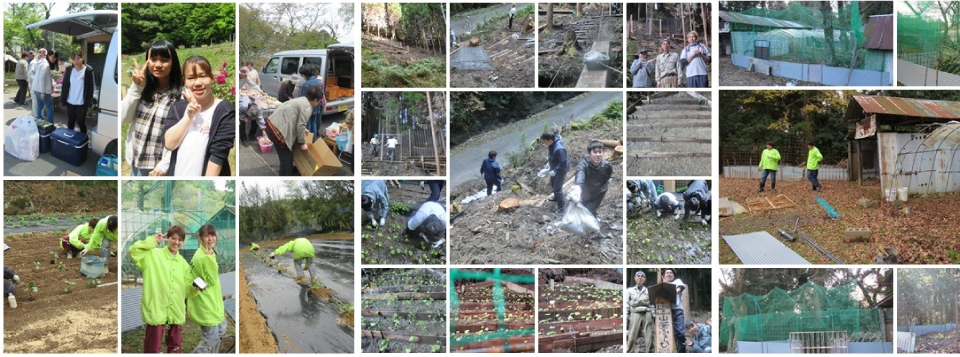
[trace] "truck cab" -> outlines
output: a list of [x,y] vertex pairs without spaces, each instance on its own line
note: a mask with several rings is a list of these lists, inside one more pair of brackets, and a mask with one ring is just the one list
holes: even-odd
[[87,64],[93,68],[98,91],[94,99],[98,104],[90,108],[98,118],[89,131],[90,149],[100,156],[111,141],[116,141],[119,133],[118,109],[119,101],[119,81],[118,74],[119,52],[119,34],[116,30],[118,24],[119,12],[114,10],[95,10],[54,17],[28,25],[27,29],[37,28],[46,31],[68,35],[81,44],[81,49]]
[[[324,90],[327,100],[327,104],[323,110],[324,115],[343,112],[354,107],[354,80],[355,76],[354,65],[354,44],[332,44],[325,49],[299,50],[286,51],[275,53],[259,71],[259,75],[262,90],[272,96],[276,97],[281,83],[291,77],[304,64],[318,64],[321,69],[320,79],[324,86]],[[293,96],[299,96],[298,92]]]

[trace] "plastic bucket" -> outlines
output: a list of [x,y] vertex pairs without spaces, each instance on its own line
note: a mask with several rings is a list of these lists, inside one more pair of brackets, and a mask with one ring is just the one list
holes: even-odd
[[897,189],[891,188],[887,189],[884,189],[884,197],[885,201],[890,202],[894,202],[896,199],[897,193]]
[[268,153],[272,151],[273,144],[272,142],[261,137],[262,138],[258,138],[258,144],[260,148],[261,153]]
[[907,202],[908,200],[908,187],[899,187],[897,190],[897,196],[900,201]]

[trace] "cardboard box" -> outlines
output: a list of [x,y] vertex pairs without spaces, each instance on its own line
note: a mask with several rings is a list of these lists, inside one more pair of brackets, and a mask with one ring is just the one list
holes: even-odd
[[[342,164],[331,150],[327,146],[323,139],[312,143],[307,151],[300,150],[299,147],[292,148],[294,155],[294,163],[301,175],[302,176],[331,176],[337,173],[342,166]],[[310,133],[305,133],[305,140],[309,143],[313,141],[313,135]]]

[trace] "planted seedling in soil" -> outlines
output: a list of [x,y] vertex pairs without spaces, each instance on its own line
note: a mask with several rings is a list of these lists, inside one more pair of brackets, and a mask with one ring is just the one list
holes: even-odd
[[64,265],[62,261],[58,264],[57,268],[59,271],[63,271],[64,269]]
[[38,293],[38,288],[34,283],[33,281],[30,281],[27,287],[22,290],[25,292],[29,292],[28,301],[34,301],[34,293]]
[[387,352],[388,347],[389,343],[389,339],[383,339],[385,340],[381,340],[379,349],[381,353]]
[[93,288],[97,287],[101,283],[101,279],[93,278],[89,278],[88,276],[87,281],[88,281],[87,284],[88,288]]
[[65,293],[69,293],[73,290],[70,290],[75,286],[75,282],[69,281],[70,280],[65,280],[64,282],[66,285],[65,289],[64,287],[64,291]]
[[41,263],[39,262],[41,261],[34,261],[34,270],[35,272],[39,271]]

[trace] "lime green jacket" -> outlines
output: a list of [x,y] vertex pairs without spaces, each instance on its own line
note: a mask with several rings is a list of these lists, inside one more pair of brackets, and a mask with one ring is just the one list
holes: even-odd
[[192,289],[188,296],[188,311],[189,317],[199,325],[208,327],[218,325],[223,322],[225,318],[224,311],[224,303],[221,292],[221,286],[219,278],[219,268],[215,254],[207,254],[202,247],[196,251],[191,260],[192,272],[193,276],[201,278],[206,282],[207,286],[204,291],[199,291]]
[[85,244],[81,240],[89,241],[92,232],[87,223],[85,223],[78,226],[72,231],[68,235],[69,239],[69,243],[74,247],[78,249],[85,249]]
[[820,162],[824,159],[822,155],[817,147],[814,147],[808,152],[807,167],[808,170],[818,170],[820,166]]
[[774,148],[766,149],[762,152],[760,161],[759,165],[760,169],[772,170],[774,171],[778,170],[778,164],[781,158],[780,153]]
[[173,325],[184,325],[186,318],[186,296],[188,291],[193,290],[192,285],[193,278],[190,267],[180,253],[174,257],[166,247],[158,248],[158,244],[152,236],[133,244],[129,251],[131,258],[143,274],[143,297],[141,303],[141,313],[143,320],[146,324],[155,326],[168,324]]
[[305,238],[297,238],[285,244],[278,248],[274,253],[276,255],[281,255],[289,251],[294,252],[294,259],[309,258],[315,257],[315,249],[311,242]]
[[251,251],[260,249],[260,246],[255,243],[251,243],[250,251],[251,249]]
[[86,251],[99,250],[102,242],[105,238],[113,242],[117,242],[117,232],[110,232],[107,228],[108,219],[106,217],[100,220],[91,234],[85,247]]

